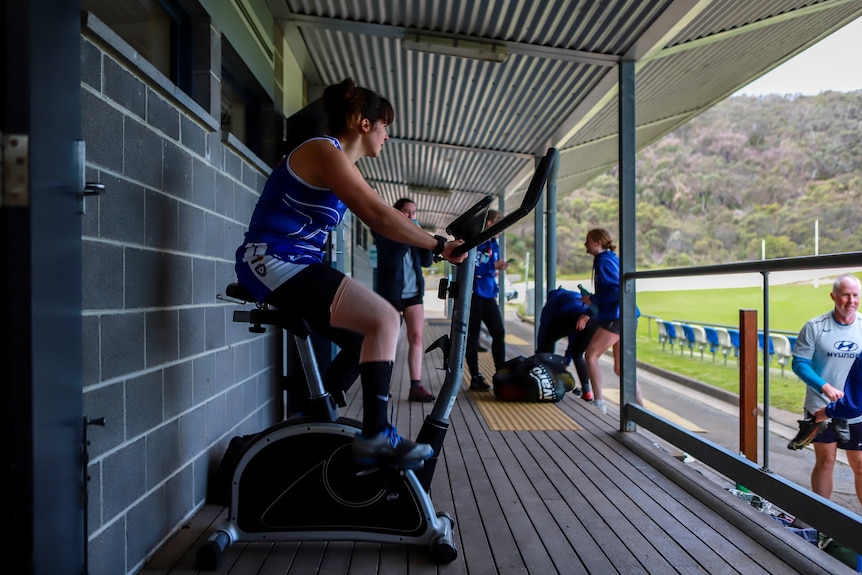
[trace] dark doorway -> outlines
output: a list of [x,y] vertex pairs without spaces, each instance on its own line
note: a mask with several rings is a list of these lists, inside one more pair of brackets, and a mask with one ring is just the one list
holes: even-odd
[[29,574],[80,574],[85,570],[82,497],[81,286],[81,171],[76,142],[80,137],[80,17],[78,0],[5,0],[2,10],[2,88],[3,184],[0,208],[0,297],[4,306],[2,357],[7,448],[10,483],[7,494],[11,511],[12,543],[8,547],[14,572]]

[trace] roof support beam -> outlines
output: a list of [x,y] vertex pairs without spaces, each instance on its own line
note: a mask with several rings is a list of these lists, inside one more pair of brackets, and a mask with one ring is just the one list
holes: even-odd
[[[675,0],[649,28],[642,33],[639,39],[626,55],[624,60],[636,60],[661,50],[674,35],[704,10],[714,0]],[[566,143],[610,101],[618,94],[618,73],[607,73],[600,81],[562,122],[551,138],[552,145],[562,151]]]
[[[650,54],[647,59],[661,58],[729,39],[740,35],[754,32],[770,26],[787,22],[825,10],[830,10],[855,0],[831,0],[808,6],[773,16],[748,24],[676,45],[661,49]],[[808,47],[806,46],[799,49],[800,52]]]
[[460,152],[486,154],[503,156],[525,160],[532,160],[535,156],[531,154],[501,150],[496,150],[437,143],[399,138],[388,138],[390,143],[406,144],[433,148],[450,150]]
[[656,21],[641,35],[624,56],[624,60],[637,62],[651,57],[668,45],[677,34],[687,26],[709,6],[715,0],[678,0],[665,9]]

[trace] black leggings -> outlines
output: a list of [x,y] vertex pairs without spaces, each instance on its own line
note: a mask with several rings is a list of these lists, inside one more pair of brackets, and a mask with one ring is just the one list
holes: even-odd
[[465,362],[473,378],[480,374],[478,363],[478,346],[482,322],[486,325],[492,340],[491,350],[494,363],[497,370],[505,363],[505,328],[497,300],[493,298],[483,298],[473,293],[471,301],[471,309],[468,327]]
[[323,337],[335,343],[340,349],[323,376],[324,387],[329,391],[346,390],[354,383],[359,375],[359,357],[363,336],[356,332],[339,328],[333,328],[330,324],[330,308],[337,289],[345,276],[339,271],[324,264],[313,264],[280,286],[267,298],[267,302],[296,317],[304,319],[312,333]]
[[554,353],[557,340],[566,337],[568,346],[567,351],[571,358],[582,387],[587,388],[590,384],[586,363],[584,357],[584,353],[599,324],[595,319],[591,317],[582,331],[574,328],[580,314],[568,315],[564,314],[551,319],[550,324],[541,326],[536,352]]

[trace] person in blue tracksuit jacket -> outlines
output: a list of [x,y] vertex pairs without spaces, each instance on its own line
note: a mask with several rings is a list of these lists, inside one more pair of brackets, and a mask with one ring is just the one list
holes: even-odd
[[[591,311],[578,318],[577,329],[584,330],[592,316],[599,324],[585,352],[585,359],[594,397],[593,406],[602,413],[606,413],[602,392],[603,379],[599,359],[608,349],[613,348],[614,356],[614,372],[619,377],[619,343],[621,330],[620,309],[620,274],[619,259],[615,251],[616,247],[607,229],[595,228],[588,232],[585,243],[586,252],[594,257],[593,270],[594,294],[581,297],[587,306],[595,306],[596,312]],[[640,386],[636,387],[636,400],[639,405],[643,404]]]
[[548,292],[547,300],[542,309],[537,334],[536,353],[554,353],[557,340],[566,337],[568,343],[565,355],[567,362],[573,363],[581,384],[580,397],[589,402],[593,399],[584,353],[594,332],[598,326],[598,322],[592,317],[583,330],[576,329],[577,320],[582,315],[588,313],[589,307],[583,303],[581,293],[559,287]]
[[[468,325],[465,355],[465,363],[472,376],[470,389],[474,391],[485,391],[491,388],[478,366],[478,353],[481,324],[484,323],[492,340],[491,351],[496,371],[505,363],[505,327],[497,299],[499,288],[497,277],[498,271],[508,268],[508,262],[500,260],[499,245],[495,237],[482,243],[477,249],[470,315]],[[489,210],[486,217],[486,228],[496,223],[502,218],[502,214],[495,210]]]

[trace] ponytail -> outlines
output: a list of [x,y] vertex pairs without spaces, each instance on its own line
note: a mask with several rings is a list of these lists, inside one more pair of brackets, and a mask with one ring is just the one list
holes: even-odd
[[356,86],[351,78],[347,78],[340,83],[328,86],[324,91],[322,97],[323,106],[327,115],[329,133],[334,136],[342,135],[352,130],[363,118],[367,118],[372,124],[382,121],[386,125],[391,124],[394,119],[394,109],[388,100],[368,89]]
[[610,234],[607,230],[600,228],[596,228],[589,231],[587,235],[588,238],[593,241],[597,241],[601,243],[603,249],[613,251],[617,248],[610,235]]

